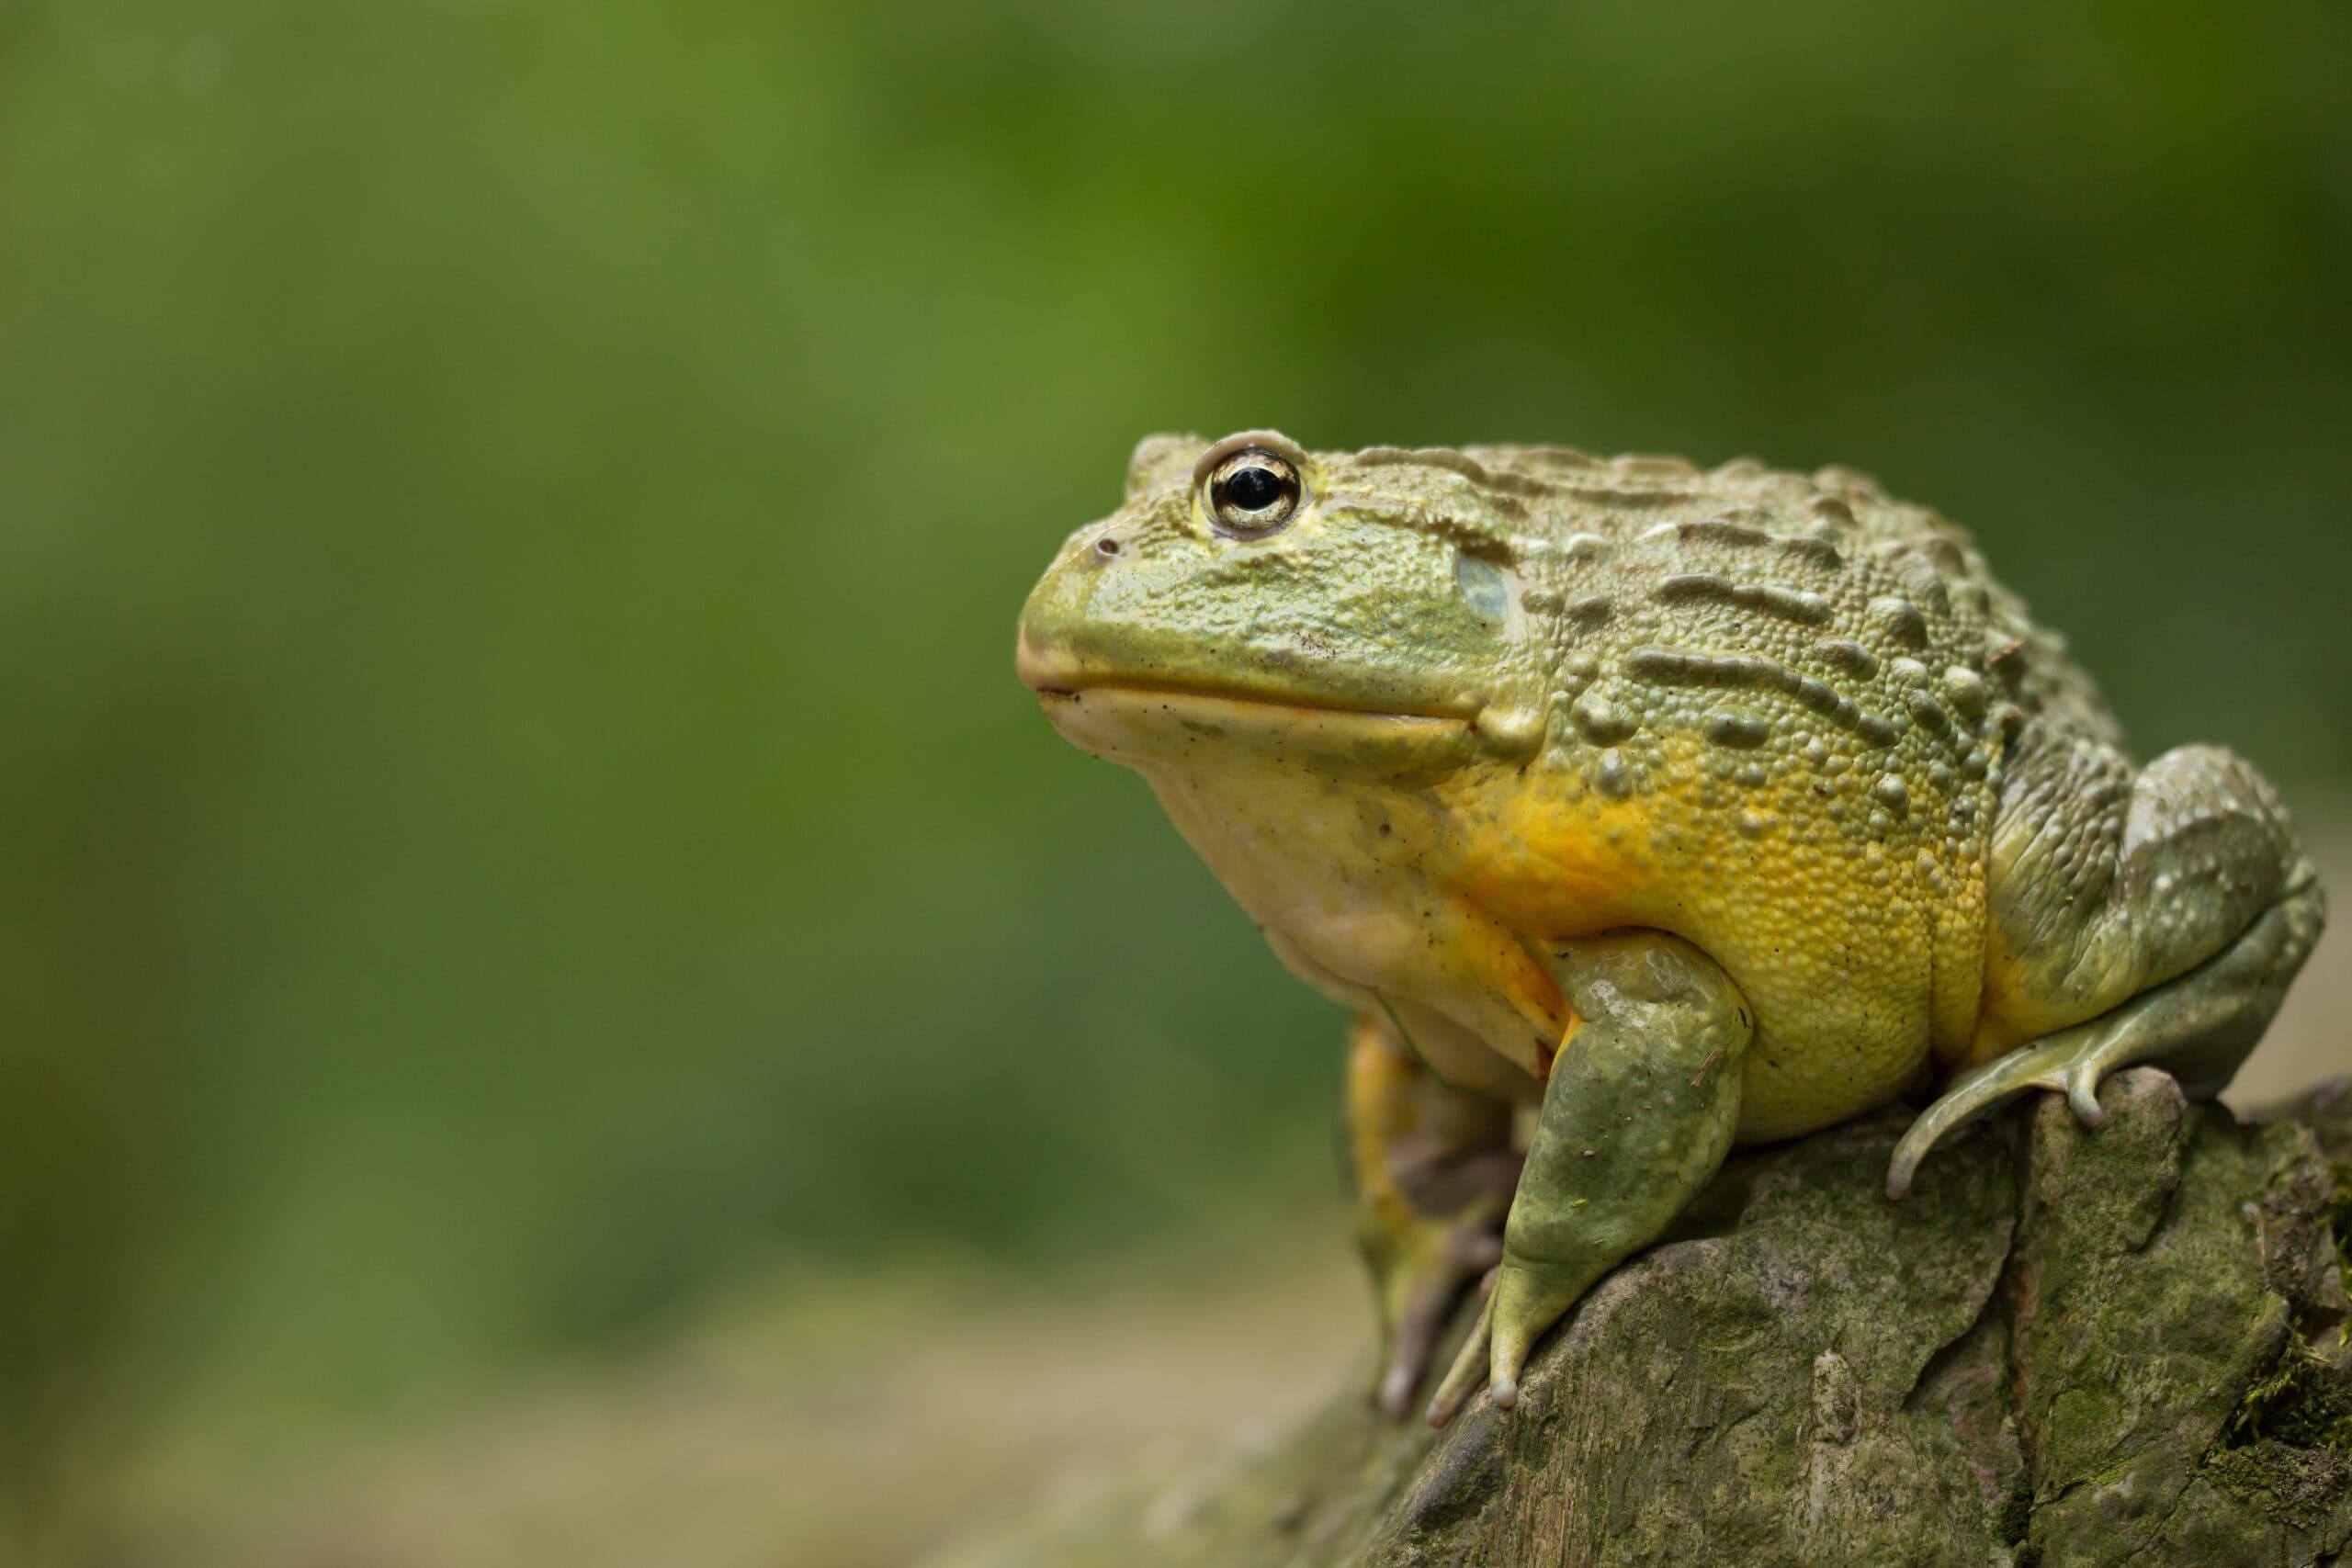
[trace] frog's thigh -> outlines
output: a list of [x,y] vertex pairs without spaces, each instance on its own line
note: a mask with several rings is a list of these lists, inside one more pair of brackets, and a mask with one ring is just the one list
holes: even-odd
[[[2317,878],[2272,790],[2248,763],[2220,748],[2188,747],[2167,753],[2133,778],[2120,808],[2098,809],[2097,772],[2116,777],[2116,761],[2080,746],[2061,761],[2043,763],[2053,789],[2019,797],[2019,820],[1997,832],[1993,890],[1999,981],[2031,1011],[2069,1022],[1969,1072],[1921,1116],[1899,1144],[1887,1178],[1890,1196],[1903,1196],[1921,1158],[1945,1134],[2030,1087],[2063,1090],[2086,1123],[2101,1120],[2096,1093],[2102,1077],[2130,1063],[2155,1061],[2174,1073],[2192,1095],[2218,1092],[2257,1041],[2315,942],[2324,917]],[[2080,819],[2036,826],[2026,815],[2038,808],[2066,815],[2079,801]]]
[[1743,1056],[1753,1030],[1745,998],[1720,968],[1691,944],[1664,933],[1637,931],[1577,943],[1561,960],[1562,987],[1580,1020],[1555,1058],[1507,1226],[1503,1259],[1482,1319],[1430,1406],[1430,1420],[1442,1426],[1485,1377],[1499,1404],[1511,1405],[1530,1347],[1612,1266],[1656,1239],[1721,1165],[1738,1121]]
[[1374,1397],[1391,1416],[1404,1416],[1423,1376],[1439,1333],[1464,1290],[1500,1258],[1499,1228],[1519,1175],[1520,1157],[1511,1144],[1512,1112],[1509,1103],[1449,1086],[1423,1063],[1391,1019],[1363,1011],[1351,1028],[1347,1094],[1351,1171],[1356,1194],[1358,1239],[1373,1277],[1384,1345]]

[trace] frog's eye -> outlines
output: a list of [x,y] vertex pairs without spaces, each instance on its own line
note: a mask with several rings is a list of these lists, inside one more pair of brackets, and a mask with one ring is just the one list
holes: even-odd
[[1298,511],[1304,489],[1298,468],[1287,458],[1263,446],[1248,446],[1233,453],[1212,468],[1204,483],[1208,514],[1217,531],[1234,538],[1253,539],[1266,536],[1283,527]]

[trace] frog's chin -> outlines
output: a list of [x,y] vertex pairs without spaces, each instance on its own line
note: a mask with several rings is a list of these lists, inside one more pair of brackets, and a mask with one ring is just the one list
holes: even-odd
[[1236,749],[1285,756],[1306,766],[1398,780],[1449,770],[1469,761],[1477,749],[1472,719],[1461,716],[1368,711],[1306,705],[1292,701],[1177,688],[1106,682],[1069,688],[1041,684],[1036,687],[1044,710],[1068,739],[1098,757],[1147,770],[1216,764],[1216,758]]

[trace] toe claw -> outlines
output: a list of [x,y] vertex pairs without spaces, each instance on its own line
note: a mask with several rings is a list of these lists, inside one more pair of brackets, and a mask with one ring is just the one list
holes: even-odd
[[2074,1113],[2084,1125],[2094,1127],[2100,1125],[2106,1117],[2097,1097],[2099,1075],[2098,1064],[2092,1061],[2077,1066],[2067,1076],[2066,1095]]

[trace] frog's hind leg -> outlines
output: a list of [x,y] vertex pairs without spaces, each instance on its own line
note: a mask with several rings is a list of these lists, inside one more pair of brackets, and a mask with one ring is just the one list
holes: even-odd
[[1500,1260],[1504,1221],[1522,1161],[1512,1145],[1512,1111],[1509,1104],[1451,1087],[1426,1066],[1391,1017],[1369,1011],[1358,1015],[1351,1029],[1347,1096],[1351,1170],[1356,1193],[1358,1241],[1373,1277],[1384,1347],[1373,1397],[1384,1411],[1399,1418],[1408,1411],[1444,1325],[1467,1287]]
[[2181,748],[2135,775],[2111,749],[2078,743],[2024,760],[2023,793],[1996,832],[1994,863],[1994,975],[2013,1004],[2063,1024],[1964,1075],[1915,1122],[1898,1145],[1888,1175],[1889,1196],[1903,1197],[1921,1159],[1942,1136],[2029,1088],[2062,1091],[2085,1124],[2099,1123],[2098,1084],[2125,1065],[2152,1062],[2171,1071],[2192,1096],[2218,1093],[2258,1040],[2318,938],[2325,908],[2315,874],[2268,784],[2245,761],[2218,748]]

